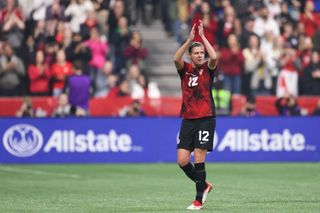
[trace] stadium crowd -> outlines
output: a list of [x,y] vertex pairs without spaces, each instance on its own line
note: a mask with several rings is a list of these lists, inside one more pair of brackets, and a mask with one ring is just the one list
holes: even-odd
[[[159,98],[159,92],[148,93],[148,79],[146,65],[149,50],[143,46],[143,36],[137,27],[138,21],[150,26],[153,19],[161,18],[168,36],[174,36],[177,43],[182,43],[187,37],[191,26],[202,19],[206,36],[210,42],[214,44],[219,56],[219,71],[217,76],[220,92],[215,92],[217,100],[229,99],[234,94],[243,94],[253,101],[256,95],[275,95],[279,98],[295,98],[300,95],[320,95],[320,0],[299,1],[295,0],[175,0],[69,0],[0,0],[0,96],[55,96],[72,107],[68,107],[68,112],[78,115],[87,115],[90,97],[131,97],[138,100],[153,94]],[[277,108],[284,101],[278,101]]]

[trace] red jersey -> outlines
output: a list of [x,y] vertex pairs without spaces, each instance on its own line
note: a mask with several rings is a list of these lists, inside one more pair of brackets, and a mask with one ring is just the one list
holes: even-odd
[[184,67],[180,70],[178,70],[181,79],[182,97],[181,116],[185,119],[194,119],[206,117],[215,116],[215,108],[211,90],[212,90],[212,86],[214,77],[214,70],[209,69],[207,62],[206,62],[197,68],[195,68],[189,63],[184,62]]

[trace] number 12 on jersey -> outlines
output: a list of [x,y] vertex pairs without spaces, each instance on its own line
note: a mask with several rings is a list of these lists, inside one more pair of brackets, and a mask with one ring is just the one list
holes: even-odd
[[194,87],[198,85],[198,77],[189,77],[188,87],[189,86],[190,87]]

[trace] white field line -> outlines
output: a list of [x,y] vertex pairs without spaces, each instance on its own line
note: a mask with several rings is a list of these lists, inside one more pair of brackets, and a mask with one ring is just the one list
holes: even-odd
[[0,166],[0,171],[12,172],[17,173],[21,173],[37,175],[52,176],[64,177],[71,178],[80,178],[80,175],[76,174],[57,173],[53,173],[37,170],[26,169],[18,168],[14,167]]

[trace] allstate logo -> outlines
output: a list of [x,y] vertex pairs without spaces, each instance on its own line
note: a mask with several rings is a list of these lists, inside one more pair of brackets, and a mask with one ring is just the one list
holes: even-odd
[[33,155],[37,153],[41,148],[43,144],[43,137],[40,131],[35,127],[31,125],[25,124],[19,124],[11,127],[4,133],[3,140],[3,144],[6,150],[13,155],[19,157],[28,157]]

